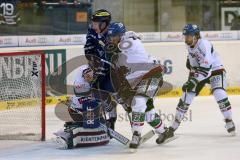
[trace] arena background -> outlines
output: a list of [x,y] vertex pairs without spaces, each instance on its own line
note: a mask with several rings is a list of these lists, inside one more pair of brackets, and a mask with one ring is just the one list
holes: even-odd
[[[160,96],[168,97],[181,96],[181,86],[185,81],[187,77],[187,70],[185,66],[187,50],[186,50],[181,31],[183,26],[187,23],[197,23],[202,29],[201,35],[211,41],[218,52],[227,70],[228,84],[228,94],[240,94],[240,76],[238,70],[240,66],[239,60],[240,56],[237,52],[240,48],[240,33],[238,30],[238,15],[240,2],[219,0],[212,1],[200,0],[171,0],[167,1],[161,0],[132,0],[128,1],[124,0],[113,1],[109,0],[65,1],[51,0],[53,1],[19,1],[13,6],[20,19],[13,25],[3,21],[0,26],[0,52],[24,51],[29,50],[42,50],[46,55],[46,75],[48,80],[50,73],[57,72],[56,81],[58,82],[63,81],[67,84],[72,84],[76,72],[69,73],[69,68],[71,68],[67,62],[71,59],[80,55],[84,55],[83,46],[85,43],[85,38],[90,16],[95,9],[103,8],[108,9],[112,13],[113,21],[119,21],[124,23],[128,30],[136,31],[141,37],[148,52],[160,60],[161,64],[165,65],[167,69],[164,80],[174,85],[172,91]],[[66,86],[59,85],[58,87],[62,94],[56,94],[64,98],[69,92]],[[57,100],[47,94],[47,104],[57,103]],[[211,95],[207,86],[201,93],[201,95]],[[4,7],[9,2],[1,0],[1,11],[4,12]],[[47,92],[49,84],[47,79]]]

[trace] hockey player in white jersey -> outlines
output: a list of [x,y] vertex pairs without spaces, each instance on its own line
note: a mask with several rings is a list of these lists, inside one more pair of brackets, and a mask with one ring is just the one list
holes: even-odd
[[112,76],[112,82],[116,78],[119,83],[114,85],[115,87],[118,86],[116,90],[125,103],[131,106],[132,115],[132,119],[131,123],[133,134],[131,142],[129,148],[138,148],[144,123],[146,120],[155,130],[155,131],[159,136],[156,141],[159,145],[167,140],[167,139],[171,138],[168,133],[168,128],[164,127],[164,125],[159,115],[155,111],[153,103],[153,99],[158,90],[161,86],[162,82],[163,68],[158,62],[155,58],[151,57],[145,50],[143,45],[140,39],[133,32],[127,33],[125,27],[122,23],[115,22],[110,24],[108,31],[108,36],[109,46],[110,46],[107,50],[108,54],[111,54],[111,48],[113,56],[111,62],[119,69],[116,74]]
[[190,70],[189,75],[187,82],[182,85],[183,94],[179,101],[176,111],[175,120],[169,129],[173,132],[178,128],[184,116],[193,100],[199,93],[206,83],[210,83],[212,94],[213,94],[221,112],[223,114],[224,120],[226,124],[225,127],[230,134],[235,135],[235,127],[234,123],[232,119],[232,114],[231,105],[228,98],[226,91],[226,72],[223,65],[220,60],[216,50],[213,46],[208,40],[201,38],[200,34],[200,30],[198,26],[193,24],[187,24],[183,30],[183,34],[185,37],[185,42],[187,46],[188,54],[186,67]]

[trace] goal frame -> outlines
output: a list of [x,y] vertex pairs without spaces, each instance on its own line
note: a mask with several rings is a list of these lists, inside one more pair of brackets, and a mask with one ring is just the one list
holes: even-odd
[[41,101],[42,101],[41,110],[41,141],[45,141],[46,139],[46,106],[46,85],[45,87],[46,82],[45,65],[45,53],[42,51],[36,50],[38,51],[25,51],[7,52],[0,52],[0,57],[3,56],[16,56],[39,55],[41,56],[41,66],[42,73],[41,71],[42,83],[41,81],[42,88],[41,86],[42,90],[41,92],[42,96]]

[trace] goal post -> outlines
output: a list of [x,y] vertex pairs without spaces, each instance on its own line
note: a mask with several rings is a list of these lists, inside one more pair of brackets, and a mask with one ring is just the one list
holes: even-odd
[[22,52],[0,53],[0,140],[40,140],[44,141],[46,132],[45,111],[45,54],[41,51],[24,51]]

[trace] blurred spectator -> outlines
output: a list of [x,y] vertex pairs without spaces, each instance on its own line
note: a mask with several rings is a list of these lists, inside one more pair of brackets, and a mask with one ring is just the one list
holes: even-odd
[[81,3],[86,4],[90,4],[94,1],[92,0],[80,0]]
[[170,31],[171,30],[170,17],[169,13],[165,11],[165,13],[164,11],[161,15],[160,24],[160,30],[163,31]]
[[69,2],[66,0],[61,0],[58,2],[62,5],[65,5]]
[[79,2],[78,0],[74,0],[74,2],[72,2],[76,5],[80,3]]
[[44,14],[44,4],[46,4],[46,1],[44,0],[37,0],[37,2],[36,2],[38,7],[37,11],[37,15],[40,16]]
[[231,26],[231,30],[240,30],[240,16],[235,16],[232,21]]
[[212,11],[211,11],[209,6],[203,6],[203,12],[204,10],[203,17],[203,30],[207,30],[210,31],[215,29],[214,20]]

